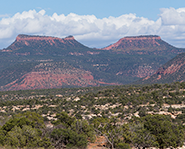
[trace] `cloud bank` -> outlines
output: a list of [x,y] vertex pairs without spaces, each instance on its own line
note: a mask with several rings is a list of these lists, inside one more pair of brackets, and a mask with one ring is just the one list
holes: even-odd
[[58,14],[54,13],[52,16],[48,16],[44,10],[37,12],[35,10],[25,11],[21,13],[17,13],[11,17],[1,15],[0,24],[0,49],[5,48],[14,41],[16,36],[19,34],[42,35],[60,37],[62,38],[67,36],[72,35],[79,41],[84,44],[91,47],[103,47],[107,46],[112,43],[117,41],[117,40],[126,36],[149,35],[158,35],[169,43],[178,47],[185,47],[185,41],[184,43],[185,35],[185,8],[173,9],[175,8],[163,8],[160,13],[159,18],[155,21],[143,17],[139,17],[135,14],[125,14],[118,17],[111,17],[100,19],[96,18],[96,16],[92,15],[79,15],[72,13],[66,16],[63,14]]

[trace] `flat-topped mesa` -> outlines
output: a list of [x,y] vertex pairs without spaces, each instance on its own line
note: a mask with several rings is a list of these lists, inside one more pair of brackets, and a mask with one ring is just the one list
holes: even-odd
[[127,36],[121,39],[126,40],[161,40],[160,36],[154,35],[143,35],[139,36]]
[[65,38],[61,38],[48,36],[43,36],[31,35],[27,35],[21,34],[17,36],[15,41],[8,47],[3,51],[6,52],[7,52],[11,50],[12,52],[12,50],[16,50],[20,49],[25,46],[52,46],[59,47],[63,44],[64,45],[73,45],[74,47],[74,43],[78,43],[77,42],[73,36],[69,36]]
[[37,40],[57,40],[61,41],[66,40],[75,40],[73,36],[69,36],[65,38],[61,38],[48,36],[41,36],[27,35],[21,34],[16,37],[16,41],[22,41]]
[[135,42],[148,42],[152,44],[160,45],[157,41],[161,40],[161,38],[159,36],[155,35],[147,35],[145,36],[129,36],[122,38],[117,42],[107,47],[103,48],[103,50],[110,50],[124,44],[128,46],[128,42],[129,44],[129,46],[135,46],[131,44]]

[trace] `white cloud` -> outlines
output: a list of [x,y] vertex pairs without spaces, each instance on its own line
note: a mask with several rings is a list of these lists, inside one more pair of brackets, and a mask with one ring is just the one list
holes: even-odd
[[9,15],[7,14],[0,14],[0,18],[9,17]]
[[139,17],[135,14],[125,14],[118,17],[111,17],[100,19],[96,18],[96,16],[92,15],[79,15],[72,13],[66,16],[63,14],[59,14],[55,13],[51,16],[47,15],[45,10],[40,10],[38,13],[34,10],[25,11],[21,13],[16,13],[13,17],[2,16],[0,23],[0,48],[4,48],[13,42],[18,34],[31,34],[53,36],[60,37],[62,38],[69,35],[73,35],[78,40],[88,46],[93,47],[103,47],[115,42],[119,39],[126,36],[149,35],[160,35],[164,40],[168,41],[172,44],[177,46],[181,46],[185,47],[185,43],[182,43],[183,39],[185,39],[185,8],[173,9],[175,8],[163,8],[157,21],[150,20],[146,18]]
[[176,24],[181,25],[185,25],[185,8],[173,9],[175,8],[163,8],[162,10],[161,8],[161,12],[160,17],[161,15],[163,25],[174,25]]

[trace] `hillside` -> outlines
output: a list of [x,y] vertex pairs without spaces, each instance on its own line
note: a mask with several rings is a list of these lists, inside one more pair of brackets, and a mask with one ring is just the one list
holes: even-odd
[[[108,48],[107,50],[103,49],[94,49],[87,47],[75,40],[74,36],[69,36],[65,38],[61,38],[45,36],[21,35],[23,34],[17,36],[16,40],[9,46],[0,51],[0,90],[18,90],[33,89],[52,88],[69,87],[84,86],[115,85],[128,84],[141,78],[154,74],[159,67],[184,50],[182,49],[176,48],[166,43],[157,36],[148,36],[128,37],[122,38],[119,42],[114,44],[114,49]],[[124,52],[118,52],[120,51],[126,51]],[[122,47],[122,50],[119,48]]]
[[[5,89],[11,90],[15,90],[34,89],[38,89],[43,88],[41,89],[52,88],[57,88],[62,86],[65,87],[69,87],[74,86],[72,87],[79,86],[83,87],[86,86],[95,86],[107,84],[108,85],[117,85],[115,84],[107,83],[98,81],[94,79],[91,73],[91,72],[76,68],[73,67],[64,62],[49,62],[45,63],[40,63],[36,64],[36,62],[31,69],[30,64],[21,63],[21,68],[19,71],[16,66],[16,68],[12,69],[11,73],[10,70],[8,75],[2,75],[7,73],[6,71],[0,72],[2,73],[1,78],[2,84],[4,83],[3,81],[7,80],[11,81],[11,82],[0,88],[3,90],[7,90]],[[29,70],[24,72],[23,70],[27,69],[29,66]],[[16,80],[15,81],[14,77],[17,76]]]
[[23,35],[21,34],[17,36],[15,40],[11,45],[4,49],[0,50],[0,70],[6,69],[7,68],[11,65],[13,65],[22,62],[35,62],[42,61],[42,62],[50,60],[54,57],[56,60],[56,56],[61,57],[59,56],[63,56],[70,55],[70,51],[72,53],[78,53],[79,55],[78,51],[84,52],[85,51],[86,53],[91,51],[91,49],[83,45],[77,41],[75,40],[73,36],[71,36],[64,38],[59,38],[47,36],[39,36]]
[[177,56],[165,64],[163,65],[151,76],[146,77],[136,83],[150,84],[148,83],[164,83],[179,82],[184,82],[185,80],[185,53],[184,53],[177,55]]

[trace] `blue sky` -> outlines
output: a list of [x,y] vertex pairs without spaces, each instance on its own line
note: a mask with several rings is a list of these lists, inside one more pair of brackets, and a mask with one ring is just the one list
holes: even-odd
[[54,13],[67,15],[70,13],[75,13],[79,15],[94,15],[98,18],[102,18],[112,16],[117,17],[124,14],[135,13],[137,16],[155,20],[158,18],[158,14],[160,14],[160,8],[168,8],[172,7],[177,9],[178,8],[185,7],[185,1],[183,0],[14,0],[1,0],[4,2],[1,2],[0,7],[0,14],[2,15],[4,14],[13,15],[18,12],[28,11],[34,9],[38,11],[42,9],[46,10],[46,14],[51,15]]
[[185,42],[184,44],[185,36],[185,0],[118,0],[15,0],[1,0],[0,7],[0,48],[4,48],[14,41],[17,35],[22,33],[27,34],[32,34],[54,36],[60,37],[62,38],[69,35],[73,35],[77,40],[90,47],[104,47],[116,41],[125,36],[156,34],[166,41],[173,45],[180,47],[185,47]]

